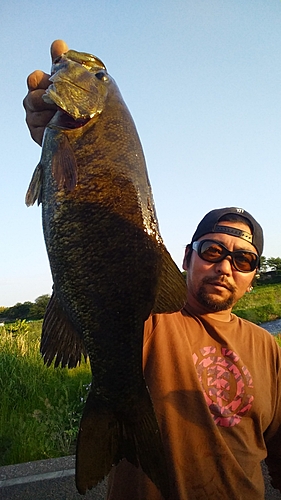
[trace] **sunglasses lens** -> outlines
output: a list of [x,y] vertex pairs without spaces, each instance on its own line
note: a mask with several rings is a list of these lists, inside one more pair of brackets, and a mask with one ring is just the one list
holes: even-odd
[[237,270],[244,272],[250,272],[257,268],[257,256],[253,253],[249,252],[237,251],[238,252],[234,252],[233,257],[234,266],[235,266]]
[[219,243],[211,240],[204,240],[199,243],[197,250],[199,257],[206,261],[215,263],[220,262],[226,258],[227,256],[231,256],[232,262],[235,269],[241,272],[249,272],[253,271],[257,268],[258,264],[258,256],[253,252],[248,252],[243,250],[239,250],[231,252],[225,247]]
[[226,249],[219,244],[213,241],[205,240],[204,240],[200,246],[199,251],[199,255],[202,259],[207,261],[210,262],[218,262],[222,260],[226,257],[227,253]]

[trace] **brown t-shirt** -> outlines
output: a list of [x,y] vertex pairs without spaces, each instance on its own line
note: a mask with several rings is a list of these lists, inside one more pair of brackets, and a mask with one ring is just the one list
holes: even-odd
[[[155,315],[149,318],[145,325],[143,359],[145,379],[151,394],[160,428],[167,460],[171,493],[169,500],[239,500],[264,500],[264,484],[260,463],[269,453],[268,461],[276,486],[281,490],[281,350],[271,335],[256,325],[232,315],[230,323],[208,318],[208,315],[196,317],[185,310],[179,313]],[[110,472],[108,495],[108,500],[163,500],[159,491],[141,470],[123,460]]]

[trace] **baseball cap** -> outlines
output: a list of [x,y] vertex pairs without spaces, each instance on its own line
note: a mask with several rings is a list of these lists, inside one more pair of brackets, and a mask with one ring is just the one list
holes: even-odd
[[[229,234],[243,239],[251,243],[256,249],[260,257],[262,255],[263,247],[263,231],[261,227],[251,214],[242,208],[232,207],[226,207],[213,210],[206,214],[198,225],[191,242],[192,243],[208,233],[220,233]],[[251,229],[251,233],[229,226],[219,225],[219,221],[225,216],[231,214],[238,215],[244,219]]]

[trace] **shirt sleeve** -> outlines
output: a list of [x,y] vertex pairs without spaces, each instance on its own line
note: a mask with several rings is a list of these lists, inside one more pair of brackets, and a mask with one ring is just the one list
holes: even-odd
[[274,416],[272,421],[269,427],[264,434],[268,454],[265,460],[268,467],[269,473],[272,479],[272,486],[281,491],[281,351],[276,342],[277,354],[275,367],[276,387],[276,400]]

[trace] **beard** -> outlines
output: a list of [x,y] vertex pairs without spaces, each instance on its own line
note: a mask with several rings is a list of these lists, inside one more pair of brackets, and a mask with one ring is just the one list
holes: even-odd
[[[193,294],[197,301],[208,310],[211,312],[217,312],[226,310],[231,308],[236,302],[235,293],[237,289],[224,278],[223,279],[204,277],[197,291]],[[223,298],[209,293],[206,288],[205,284],[211,284],[219,281],[226,286],[228,291],[230,292],[228,298]]]

